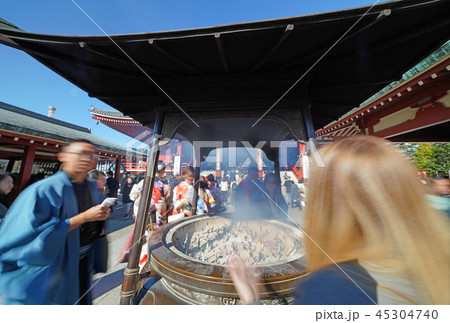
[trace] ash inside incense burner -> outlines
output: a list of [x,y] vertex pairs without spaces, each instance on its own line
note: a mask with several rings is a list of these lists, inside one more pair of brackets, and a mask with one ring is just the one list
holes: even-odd
[[172,241],[177,250],[185,255],[198,261],[221,266],[225,265],[229,256],[238,256],[252,266],[271,266],[297,259],[303,256],[302,235],[298,229],[278,222],[261,220],[255,221],[233,221],[227,218],[210,218],[179,227],[173,235]]

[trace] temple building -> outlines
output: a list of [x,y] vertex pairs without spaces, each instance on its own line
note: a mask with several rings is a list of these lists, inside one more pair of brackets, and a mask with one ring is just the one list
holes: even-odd
[[316,131],[316,136],[320,144],[361,134],[370,135],[388,139],[395,142],[450,142],[450,41],[448,41],[418,64],[402,75],[401,79],[393,82],[366,100],[359,106],[337,120]]
[[56,156],[61,150],[63,145],[73,139],[86,139],[93,143],[97,149],[98,166],[104,170],[115,170],[115,178],[119,179],[121,161],[126,159],[127,153],[125,148],[92,134],[90,129],[52,118],[52,109],[48,110],[50,117],[5,103],[0,102],[0,170],[10,172],[16,175],[16,195],[29,183],[33,176],[39,174],[43,177],[47,175],[52,175],[60,169],[60,164]]
[[[92,118],[105,125],[134,139],[134,142],[130,140],[130,146],[137,151],[146,155],[152,134],[152,129],[147,127],[118,111],[107,110],[98,108],[91,106],[90,112],[93,115]],[[182,142],[175,140],[171,140],[168,145],[161,147],[159,159],[165,162],[166,166],[166,170],[169,174],[172,173],[174,164],[174,156],[181,156],[183,151]],[[141,158],[132,160],[128,159],[122,161],[124,167],[128,172],[136,173],[145,172],[146,166],[146,162]],[[179,173],[181,169],[177,171]]]

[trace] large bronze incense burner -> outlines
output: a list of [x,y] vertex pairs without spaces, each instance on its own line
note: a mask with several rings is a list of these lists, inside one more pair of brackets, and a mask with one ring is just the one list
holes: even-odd
[[140,304],[241,304],[225,265],[229,257],[238,256],[257,269],[261,277],[262,304],[276,304],[291,303],[293,299],[292,294],[297,282],[304,277],[305,262],[302,243],[303,234],[296,226],[273,220],[248,220],[238,221],[228,216],[194,216],[168,225],[155,232],[150,241],[149,255],[150,265],[160,278],[151,286],[142,300]]

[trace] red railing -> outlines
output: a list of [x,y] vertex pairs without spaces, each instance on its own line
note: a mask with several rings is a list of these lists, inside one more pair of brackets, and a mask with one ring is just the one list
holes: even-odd
[[300,170],[296,167],[294,166],[291,170],[294,175],[295,176],[297,180],[301,180],[303,178],[303,174],[301,170]]
[[138,163],[126,162],[122,162],[123,165],[127,171],[140,171],[145,172],[147,165],[147,163],[146,162]]
[[[147,162],[136,163],[130,162],[122,162],[123,167],[127,170],[125,171],[134,172],[145,172],[147,167]],[[171,172],[172,170],[172,168],[168,166],[166,166],[166,172]],[[185,165],[184,166],[183,164],[182,169],[184,169]]]

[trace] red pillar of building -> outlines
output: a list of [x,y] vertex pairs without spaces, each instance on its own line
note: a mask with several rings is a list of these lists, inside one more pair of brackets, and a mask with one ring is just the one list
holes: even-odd
[[117,181],[119,182],[120,178],[120,172],[121,162],[121,158],[117,158],[116,161],[115,166],[116,166],[115,168],[115,172],[114,176]]
[[32,145],[30,145],[25,147],[18,179],[18,183],[17,187],[19,192],[22,191],[26,183],[30,180],[35,157],[36,147]]

